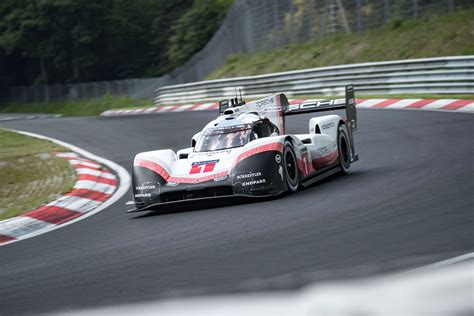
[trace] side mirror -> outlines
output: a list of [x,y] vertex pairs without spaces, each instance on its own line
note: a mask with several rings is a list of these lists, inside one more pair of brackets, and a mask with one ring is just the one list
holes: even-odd
[[189,147],[189,148],[182,149],[177,152],[178,159],[187,159],[189,155],[189,154],[193,152],[193,147]]
[[194,148],[196,144],[198,139],[199,139],[201,132],[196,133],[192,138],[191,145],[192,148]]

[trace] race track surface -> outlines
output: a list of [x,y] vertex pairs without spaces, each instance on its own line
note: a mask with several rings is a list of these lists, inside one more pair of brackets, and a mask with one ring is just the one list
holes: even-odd
[[[109,208],[80,222],[37,237],[0,247],[0,314],[36,313],[141,301],[172,296],[230,292],[295,288],[313,281],[371,275],[415,267],[474,251],[474,144],[474,115],[420,111],[360,110],[356,144],[360,157],[350,175],[333,177],[296,194],[277,199],[242,205],[219,206],[192,211],[148,216],[125,213],[125,202],[131,198],[131,193]],[[191,136],[217,114],[213,112],[192,112],[113,118],[61,118],[3,122],[0,126],[38,133],[72,143],[93,153],[119,163],[130,171],[134,155],[138,152],[162,148],[178,149],[189,145]],[[287,119],[288,132],[306,132],[309,114]]]

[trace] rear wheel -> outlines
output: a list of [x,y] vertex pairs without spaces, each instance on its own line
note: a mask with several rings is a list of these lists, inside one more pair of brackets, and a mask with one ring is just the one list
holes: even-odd
[[345,125],[340,125],[338,129],[338,146],[339,160],[339,164],[343,174],[347,174],[349,172],[350,166],[350,148],[349,139],[347,134]]
[[290,193],[296,192],[298,190],[300,183],[300,175],[297,164],[297,160],[292,143],[288,141],[285,141],[283,153],[283,160],[286,184]]

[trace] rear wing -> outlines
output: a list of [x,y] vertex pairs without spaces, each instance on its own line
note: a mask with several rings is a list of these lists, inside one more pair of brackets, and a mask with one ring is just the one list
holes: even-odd
[[299,104],[288,105],[288,109],[284,110],[284,116],[302,114],[325,111],[330,111],[342,109],[346,110],[347,123],[350,131],[352,132],[357,130],[357,116],[355,103],[354,90],[353,85],[349,85],[345,87],[345,99],[319,100],[309,100]]
[[346,113],[346,122],[352,156],[350,161],[354,161],[358,160],[358,155],[355,150],[353,134],[357,129],[357,118],[356,105],[353,85],[349,85],[345,87],[345,99],[321,100],[310,100],[299,104],[289,105],[287,109],[283,111],[285,116],[292,115],[325,111],[330,111],[334,110],[345,109]]

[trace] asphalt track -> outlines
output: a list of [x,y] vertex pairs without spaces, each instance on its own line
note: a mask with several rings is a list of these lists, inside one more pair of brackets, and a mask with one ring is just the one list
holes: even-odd
[[[151,300],[164,297],[241,291],[272,290],[295,288],[313,281],[372,275],[420,266],[474,251],[474,144],[474,114],[397,110],[360,110],[356,143],[360,156],[350,175],[334,177],[291,196],[250,204],[224,206],[153,216],[126,214],[124,204],[132,195],[127,195],[111,207],[82,221],[37,237],[0,247],[0,315],[28,314]],[[179,148],[188,146],[191,136],[216,114],[212,112],[190,112],[114,118],[62,118],[4,122],[0,126],[38,133],[68,142],[120,164],[129,170],[135,153],[158,148]],[[287,119],[288,132],[305,132],[310,114]]]

